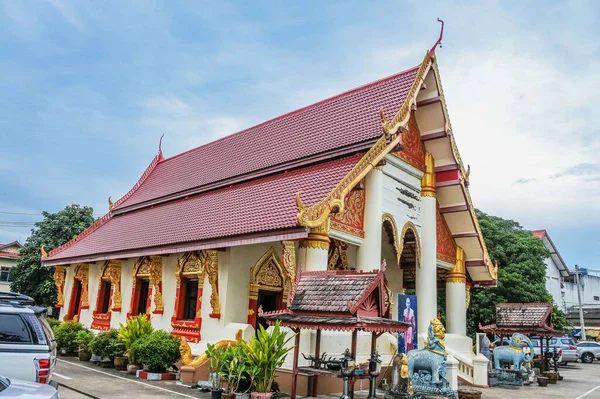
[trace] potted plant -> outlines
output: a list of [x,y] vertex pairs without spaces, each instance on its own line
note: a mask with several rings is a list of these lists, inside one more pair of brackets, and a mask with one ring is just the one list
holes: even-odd
[[275,376],[276,369],[282,366],[287,355],[294,347],[287,345],[295,335],[281,330],[279,321],[277,321],[270,335],[260,324],[256,337],[255,335],[249,343],[242,341],[241,344],[246,352],[248,364],[254,371],[253,386],[254,391],[250,393],[253,399],[269,399],[272,395],[272,387]]
[[221,361],[224,350],[223,348],[218,348],[212,344],[207,344],[206,354],[209,360],[209,364],[211,372],[209,374],[209,381],[211,388],[211,399],[221,399],[222,393],[221,387],[222,369],[222,365]]
[[134,343],[139,339],[150,335],[153,330],[150,320],[147,319],[145,315],[138,315],[137,317],[127,320],[126,325],[120,324],[118,335],[120,341],[124,344],[127,354],[129,363],[127,366],[128,373],[135,375],[137,370],[141,368],[131,349]]
[[174,379],[176,374],[166,372],[168,367],[179,361],[181,355],[179,349],[180,343],[180,339],[162,330],[155,330],[150,334],[137,339],[133,344],[131,348],[131,353],[136,361],[142,362],[149,372],[141,371],[136,372],[140,378],[157,380]]
[[89,344],[92,353],[100,357],[103,361],[103,366],[108,366],[112,365],[119,368],[116,369],[126,369],[127,358],[122,357],[125,349],[124,346],[118,337],[118,331],[114,329],[96,335]]
[[90,361],[91,357],[92,357],[92,353],[90,349],[90,343],[94,337],[94,333],[86,329],[77,332],[76,337],[76,341],[79,346],[79,361]]
[[85,328],[80,323],[73,321],[68,321],[54,327],[53,331],[57,344],[57,349],[60,354],[65,355],[73,355],[77,353],[78,349],[78,344],[76,340],[78,332]]
[[247,398],[247,393],[240,393],[239,388],[242,381],[246,380],[246,370],[247,372],[245,352],[241,345],[227,347],[221,354],[219,372],[224,381],[228,384],[222,397],[226,399],[232,399],[234,395],[240,397],[246,395]]

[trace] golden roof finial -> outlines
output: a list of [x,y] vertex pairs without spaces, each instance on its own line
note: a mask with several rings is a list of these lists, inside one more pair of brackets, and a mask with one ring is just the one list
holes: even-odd
[[297,194],[296,199],[296,201],[299,212],[303,212],[306,209],[303,204],[300,196],[301,194],[300,190]]
[[388,126],[388,121],[384,112],[383,107],[380,111],[380,115],[382,123],[382,126],[384,133],[388,134],[390,130],[390,129]]
[[41,259],[45,259],[48,256],[47,253],[44,248],[45,246],[45,244],[42,244],[40,248],[41,255]]
[[467,168],[467,170],[464,177],[465,181],[465,183],[468,187],[469,183],[470,174],[471,170],[470,165],[468,165]]
[[111,199],[111,196],[108,197],[109,211],[112,210],[114,205]]

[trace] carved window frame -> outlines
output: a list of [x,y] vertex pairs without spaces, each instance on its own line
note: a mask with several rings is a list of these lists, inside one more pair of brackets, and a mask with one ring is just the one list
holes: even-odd
[[[205,250],[201,251],[193,251],[187,252],[178,258],[175,274],[176,280],[176,297],[173,314],[171,318],[172,334],[183,338],[191,342],[199,342],[201,338],[202,312],[202,300],[204,288],[204,283],[206,276],[211,287],[211,294],[210,303],[213,311],[208,316],[212,318],[220,319],[220,313],[218,283],[218,255],[216,250]],[[198,280],[197,304],[195,318],[191,320],[182,319],[183,304],[181,303],[184,294],[182,286],[182,281],[186,278],[194,275]]]
[[[75,266],[72,282],[71,295],[68,311],[63,320],[72,320],[79,321],[81,310],[89,309],[89,264],[82,263]],[[76,293],[76,282],[81,282],[81,292],[77,315],[74,314]]]
[[155,308],[152,314],[164,314],[162,290],[162,276],[163,270],[161,256],[150,255],[152,256],[144,256],[139,258],[134,265],[132,275],[133,279],[132,284],[132,294],[130,304],[130,310],[127,315],[127,318],[135,318],[137,315],[137,310],[140,292],[136,281],[143,279],[148,279],[149,283],[148,300],[146,308],[146,318],[150,317],[151,302],[153,297]]
[[[101,267],[98,282],[98,288],[96,306],[92,316],[93,321],[90,328],[103,331],[109,330],[110,326],[111,316],[113,311],[117,312],[121,312],[121,277],[122,265],[120,260],[107,260]],[[110,290],[108,311],[105,313],[102,312],[102,301],[104,290],[104,282],[110,282]]]

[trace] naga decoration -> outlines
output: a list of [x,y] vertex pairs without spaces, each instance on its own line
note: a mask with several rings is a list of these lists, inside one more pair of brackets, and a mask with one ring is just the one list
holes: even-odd
[[211,294],[210,301],[212,312],[208,317],[220,319],[220,306],[219,302],[218,279],[218,255],[216,250],[206,250],[209,261],[206,266],[206,272],[208,276],[208,280],[211,287]]
[[46,251],[45,250],[45,244],[42,244],[40,248],[41,258],[41,259],[45,259],[48,255]]
[[446,376],[446,370],[447,354],[444,340],[445,338],[445,329],[442,323],[438,319],[434,318],[430,322],[428,329],[428,336],[425,342],[425,348],[418,350],[413,350],[408,353],[408,363],[410,379],[413,385],[415,394],[420,395],[438,395],[454,399],[456,396],[456,392],[452,390]]
[[[190,367],[199,367],[206,363],[209,359],[205,352],[198,356],[193,357],[191,348],[185,339],[181,339],[181,343],[179,349],[181,356],[181,360],[184,365]],[[219,341],[214,345],[216,349],[225,348],[231,346],[235,346],[239,344],[242,340],[243,330],[238,330],[235,337],[235,341],[231,340],[223,340]]]
[[66,271],[64,266],[56,266],[53,276],[54,281],[57,288],[57,303],[55,307],[60,308],[64,306],[64,291],[65,275],[65,271]]

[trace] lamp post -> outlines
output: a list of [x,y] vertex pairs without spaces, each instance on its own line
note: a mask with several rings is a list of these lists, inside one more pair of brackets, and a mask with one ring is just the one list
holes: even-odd
[[377,384],[376,382],[377,378],[380,374],[381,368],[381,362],[380,357],[377,351],[378,350],[374,350],[369,361],[369,394],[367,399],[376,399],[376,388]]
[[342,365],[340,372],[344,380],[343,383],[343,393],[340,399],[350,399],[349,394],[349,378],[354,375],[355,365],[355,360],[353,355],[351,354],[349,349],[346,349],[343,354]]

